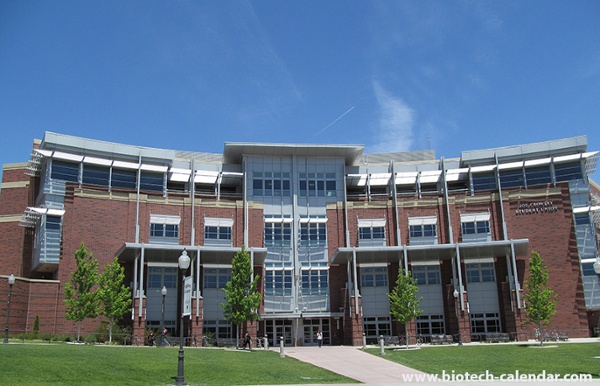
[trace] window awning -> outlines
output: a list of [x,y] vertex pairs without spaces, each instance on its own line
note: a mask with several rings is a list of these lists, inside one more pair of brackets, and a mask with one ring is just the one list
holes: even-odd
[[35,225],[40,218],[45,215],[61,217],[65,214],[65,210],[47,208],[35,207],[27,207],[23,214],[19,224],[21,226],[29,228],[35,228]]
[[386,219],[385,218],[381,219],[358,219],[358,228],[362,228],[385,227],[386,223]]
[[180,223],[180,216],[166,215],[151,214],[150,217],[150,223],[153,224],[179,225]]
[[490,214],[491,213],[487,212],[485,213],[460,214],[461,219],[461,223],[467,223],[481,221],[489,221],[490,219]]
[[428,225],[433,225],[437,224],[437,217],[435,216],[427,216],[425,217],[410,217],[409,220],[409,226]]
[[204,221],[204,225],[206,226],[215,227],[232,227],[234,223],[234,219],[224,218],[215,218],[205,217]]

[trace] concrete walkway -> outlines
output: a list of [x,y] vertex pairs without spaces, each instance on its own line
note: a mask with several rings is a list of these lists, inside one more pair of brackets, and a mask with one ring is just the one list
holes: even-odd
[[[569,384],[575,384],[600,385],[600,380],[596,379],[589,381],[567,381],[533,380],[508,382],[504,380],[454,381],[428,378],[426,374],[414,369],[389,361],[379,356],[366,353],[359,347],[341,346],[323,346],[322,348],[314,347],[284,347],[284,355],[312,364],[371,386],[389,386],[403,384],[414,384],[422,386],[438,385],[442,383],[449,383],[454,386],[461,385],[473,385],[506,386],[507,384],[518,385],[541,386]],[[599,342],[598,338],[589,338],[587,339],[572,339],[567,343]],[[422,347],[421,349],[430,350],[443,349],[443,347]],[[481,343],[472,343],[464,345],[481,345]],[[270,349],[280,352],[277,346]],[[600,349],[598,360],[600,366]]]
[[314,365],[362,382],[372,385],[380,385],[405,383],[407,374],[425,374],[416,370],[387,360],[377,356],[366,353],[356,347],[344,346],[323,346],[322,348],[314,347],[286,347],[284,351],[285,355]]

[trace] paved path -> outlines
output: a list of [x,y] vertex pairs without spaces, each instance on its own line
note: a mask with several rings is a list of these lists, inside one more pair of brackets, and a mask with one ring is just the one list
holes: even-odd
[[314,347],[286,347],[284,351],[285,355],[320,367],[356,380],[373,385],[397,384],[406,382],[406,378],[407,374],[425,374],[411,368],[398,364],[389,361],[380,357],[366,353],[357,348],[348,346],[323,346],[322,348]]

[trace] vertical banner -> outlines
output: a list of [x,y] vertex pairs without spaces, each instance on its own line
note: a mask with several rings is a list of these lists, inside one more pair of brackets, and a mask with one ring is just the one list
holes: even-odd
[[184,279],[184,292],[183,307],[182,316],[191,316],[192,302],[193,279],[193,276],[189,276]]

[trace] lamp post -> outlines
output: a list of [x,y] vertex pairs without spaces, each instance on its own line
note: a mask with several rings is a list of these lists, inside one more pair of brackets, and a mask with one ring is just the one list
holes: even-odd
[[7,309],[6,323],[5,327],[3,343],[8,344],[9,321],[10,309],[11,298],[12,292],[12,288],[15,282],[15,278],[14,274],[11,274],[8,278],[9,290],[8,294]]
[[187,251],[184,249],[178,260],[178,264],[183,276],[181,292],[182,296],[182,312],[180,318],[180,344],[178,358],[178,373],[176,379],[176,385],[187,385],[184,379],[184,347],[183,349],[184,329],[183,312],[185,293],[185,274],[190,264],[190,258],[187,254]]
[[[162,290],[161,288],[162,302],[162,307],[161,312],[162,310],[161,323],[161,329],[164,329],[165,327],[165,298],[167,294],[167,290],[166,286],[163,286]],[[161,342],[161,347],[164,343],[164,338]]]
[[455,299],[455,308],[458,326],[458,346],[462,346],[462,344],[461,324],[459,316],[458,305],[458,301],[459,293],[457,289],[454,289],[453,295]]

